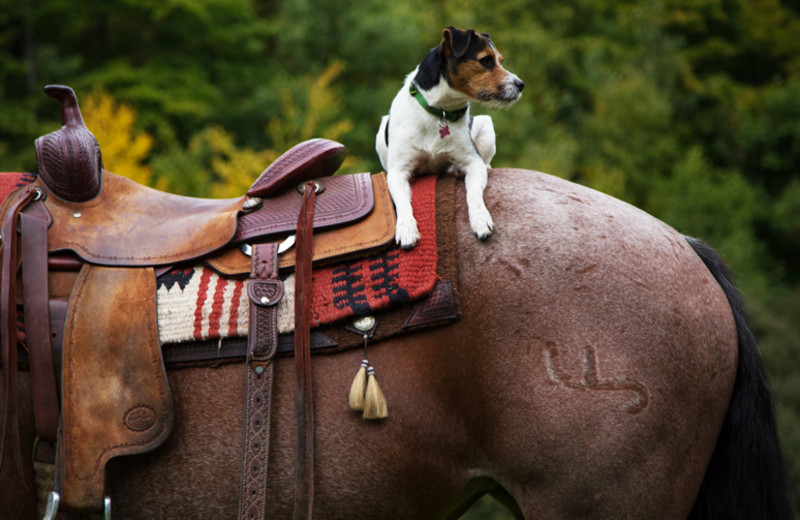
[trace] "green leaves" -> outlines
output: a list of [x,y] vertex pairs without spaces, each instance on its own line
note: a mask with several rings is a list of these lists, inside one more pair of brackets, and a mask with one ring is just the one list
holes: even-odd
[[[788,303],[800,293],[800,49],[800,10],[786,0],[600,0],[408,1],[284,0],[42,0],[7,3],[0,12],[0,170],[35,170],[33,139],[59,126],[58,105],[40,91],[47,82],[71,84],[82,102],[99,86],[137,115],[124,130],[114,130],[122,158],[126,145],[138,151],[131,160],[160,188],[192,195],[239,193],[270,161],[298,141],[317,136],[339,140],[349,147],[345,171],[380,169],[373,145],[378,125],[405,77],[440,39],[443,26],[468,26],[491,34],[508,67],[527,83],[521,101],[506,111],[490,111],[474,105],[473,113],[491,113],[498,138],[494,166],[537,169],[583,183],[640,206],[685,233],[703,238],[722,251],[738,275],[761,336],[777,395],[786,454],[791,458],[795,479],[800,481],[800,438],[800,405],[796,381],[798,353],[797,306]],[[135,136],[152,136],[151,146],[134,148]]]

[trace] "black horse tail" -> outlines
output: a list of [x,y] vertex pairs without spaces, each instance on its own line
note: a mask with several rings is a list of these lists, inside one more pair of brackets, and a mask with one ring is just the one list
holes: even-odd
[[742,301],[724,262],[713,249],[698,240],[687,237],[687,241],[700,257],[722,288],[732,309],[738,335],[738,366],[732,398],[714,451],[701,486],[697,499],[689,516],[690,520],[768,520],[789,520],[793,518],[786,473],[779,444],[773,403],[755,338],[750,328]]

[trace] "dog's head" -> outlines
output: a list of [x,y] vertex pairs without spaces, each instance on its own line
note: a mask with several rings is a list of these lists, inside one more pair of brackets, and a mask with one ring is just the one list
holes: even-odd
[[504,69],[502,65],[504,58],[497,50],[488,34],[477,33],[473,30],[466,30],[449,27],[443,30],[443,38],[439,46],[443,60],[442,74],[450,86],[472,99],[496,107],[510,106],[520,98],[524,83],[514,74]]

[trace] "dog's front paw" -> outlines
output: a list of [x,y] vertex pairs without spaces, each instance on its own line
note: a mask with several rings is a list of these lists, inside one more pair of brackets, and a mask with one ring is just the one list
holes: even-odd
[[415,219],[402,221],[398,220],[396,227],[396,231],[395,240],[398,245],[405,249],[411,249],[416,245],[420,238],[420,236]]
[[475,211],[471,211],[469,216],[470,224],[472,230],[478,239],[482,240],[482,241],[487,239],[492,235],[494,228],[493,219],[488,211],[485,207]]

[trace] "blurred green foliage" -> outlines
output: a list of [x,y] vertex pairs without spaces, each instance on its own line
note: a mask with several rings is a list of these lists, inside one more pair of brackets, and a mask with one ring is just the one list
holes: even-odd
[[527,83],[522,101],[509,110],[493,111],[499,149],[493,165],[537,169],[597,188],[645,209],[680,231],[707,240],[730,261],[746,297],[775,392],[784,451],[794,482],[800,482],[800,39],[800,4],[789,0],[506,0],[499,2],[408,0],[404,2],[320,0],[2,0],[0,23],[0,170],[36,170],[32,140],[60,126],[57,104],[41,92],[46,83],[70,84],[81,98],[111,95],[117,104],[106,110],[135,110],[135,122],[120,128],[119,143],[148,139],[149,147],[126,158],[159,188],[198,196],[237,193],[274,157],[295,142],[316,135],[340,140],[349,147],[348,171],[377,171],[380,167],[373,149],[375,131],[404,77],[439,40],[443,26],[454,25],[491,33],[509,67]]

